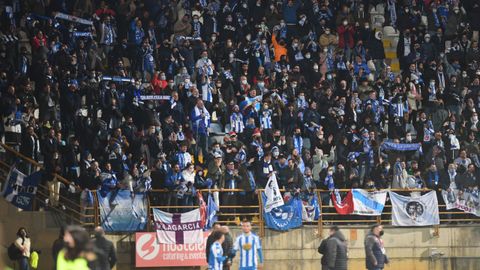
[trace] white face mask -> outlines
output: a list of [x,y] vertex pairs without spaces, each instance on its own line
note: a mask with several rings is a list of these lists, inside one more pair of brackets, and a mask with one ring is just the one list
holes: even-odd
[[242,80],[241,83],[245,85],[247,84],[247,80]]
[[330,31],[328,30],[324,32],[326,33],[325,34],[329,35],[330,33]]
[[264,82],[259,82],[257,83],[258,87],[263,88],[264,88],[265,84]]
[[348,21],[343,21],[343,25],[346,26],[348,25]]
[[319,68],[318,65],[314,65],[313,68],[315,71],[318,71]]
[[324,48],[323,51],[325,53],[327,53],[328,52],[328,48]]
[[311,55],[309,54],[307,54],[305,55],[306,59],[310,59],[311,57]]

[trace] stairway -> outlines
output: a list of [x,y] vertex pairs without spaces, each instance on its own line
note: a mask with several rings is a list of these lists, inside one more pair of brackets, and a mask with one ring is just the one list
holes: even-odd
[[396,73],[397,75],[400,71],[400,67],[396,52],[398,41],[399,36],[399,32],[394,29],[393,27],[389,26],[385,26],[383,29],[383,43],[385,51],[386,58],[385,62],[391,67],[392,72]]

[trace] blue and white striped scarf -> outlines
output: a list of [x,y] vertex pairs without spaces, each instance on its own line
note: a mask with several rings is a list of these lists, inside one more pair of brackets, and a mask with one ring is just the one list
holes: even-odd
[[428,142],[432,140],[433,138],[434,133],[435,133],[432,122],[429,120],[428,120],[426,129],[425,127],[424,130],[424,142]]
[[302,137],[298,135],[294,135],[293,138],[294,148],[298,150],[299,154],[301,155],[303,147],[303,139]]
[[[333,177],[333,173],[331,176],[328,172],[327,174],[324,181],[324,185],[327,186],[328,190],[332,190],[336,188],[335,187]],[[342,200],[337,200],[340,201]]]

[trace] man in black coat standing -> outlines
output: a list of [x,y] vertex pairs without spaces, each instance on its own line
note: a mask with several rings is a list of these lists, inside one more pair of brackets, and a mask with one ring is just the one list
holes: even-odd
[[[94,244],[96,248],[104,253],[105,256],[107,260],[106,261],[101,263],[101,266],[99,266],[99,269],[112,269],[115,265],[117,260],[116,255],[115,249],[113,243],[105,238],[105,233],[103,229],[104,228],[98,227],[96,228],[95,229],[95,237]],[[99,264],[98,261],[97,264]],[[106,267],[108,266],[109,268]]]
[[318,252],[323,255],[321,262],[322,266],[322,270],[348,270],[348,264],[347,249],[346,240],[344,236],[339,230],[339,226],[333,226],[329,231],[330,236],[326,239],[322,241],[318,249]]
[[373,225],[370,231],[367,235],[364,242],[365,246],[366,260],[366,268],[369,270],[383,270],[385,264],[388,264],[388,258],[386,254],[382,238],[380,237],[383,236],[383,226],[379,224],[375,224],[377,225]]

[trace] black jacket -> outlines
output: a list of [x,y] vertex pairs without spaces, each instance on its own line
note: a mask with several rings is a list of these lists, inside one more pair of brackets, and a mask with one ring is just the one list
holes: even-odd
[[371,232],[366,236],[364,246],[365,246],[366,260],[366,268],[369,269],[383,269],[385,264],[388,263],[388,259],[386,255],[382,251],[382,246],[380,240],[380,238],[375,235]]
[[96,237],[94,243],[97,248],[102,251],[103,251],[107,258],[108,259],[109,269],[112,269],[115,265],[117,260],[114,246],[112,242],[103,237]]
[[345,242],[345,238],[341,232],[338,231],[323,241],[318,249],[318,250],[323,256],[321,260],[322,269],[337,270],[346,270],[348,267],[347,247]]

